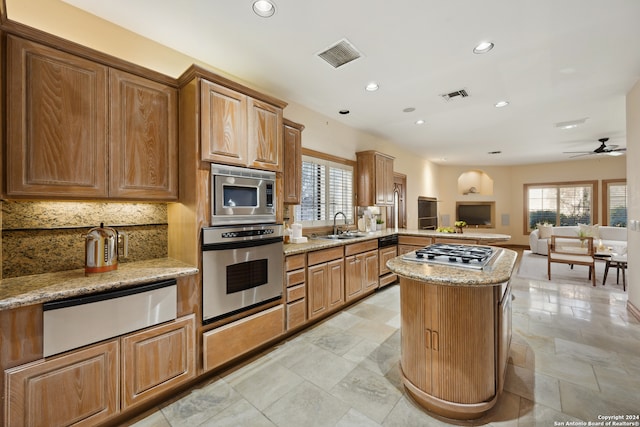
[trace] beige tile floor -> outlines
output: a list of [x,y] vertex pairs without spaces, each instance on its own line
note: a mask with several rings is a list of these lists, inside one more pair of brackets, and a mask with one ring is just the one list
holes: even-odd
[[[202,426],[310,427],[315,426],[435,426],[457,424],[436,418],[416,406],[404,391],[399,379],[400,338],[399,287],[395,285],[380,291],[327,320],[279,345],[260,357],[232,371],[219,375],[136,420],[135,427]],[[497,405],[482,419],[456,425],[501,426],[545,426],[578,425],[600,421],[599,416],[640,414],[640,323],[626,311],[626,296],[621,285],[608,284],[593,289],[586,280],[583,286],[517,278],[513,277],[513,336],[505,387]]]

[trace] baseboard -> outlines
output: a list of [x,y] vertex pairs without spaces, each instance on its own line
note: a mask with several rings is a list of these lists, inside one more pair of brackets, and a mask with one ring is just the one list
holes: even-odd
[[627,308],[630,313],[639,321],[640,321],[640,309],[639,309],[632,304],[632,303],[627,300]]

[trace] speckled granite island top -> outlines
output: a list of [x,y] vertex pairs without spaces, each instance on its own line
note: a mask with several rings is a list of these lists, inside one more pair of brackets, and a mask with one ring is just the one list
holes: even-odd
[[451,239],[460,240],[462,244],[466,241],[476,242],[479,244],[487,244],[499,242],[505,242],[511,239],[510,235],[492,233],[472,232],[466,232],[461,234],[436,232],[432,230],[421,230],[401,229],[397,231],[389,229],[379,231],[366,233],[366,236],[343,240],[332,240],[317,238],[309,238],[307,242],[295,244],[284,244],[284,255],[291,255],[332,247],[344,245],[378,238],[390,235],[423,237],[427,237],[439,239]]
[[516,252],[508,249],[500,248],[497,257],[490,270],[478,270],[460,267],[404,260],[401,255],[387,262],[387,267],[393,272],[401,276],[438,285],[453,286],[490,286],[499,285],[509,280],[514,268],[517,256]]
[[85,295],[134,286],[136,285],[196,274],[199,269],[171,258],[162,258],[137,262],[121,263],[115,271],[85,277],[83,269],[11,278],[0,281],[0,310],[6,310],[18,307]]

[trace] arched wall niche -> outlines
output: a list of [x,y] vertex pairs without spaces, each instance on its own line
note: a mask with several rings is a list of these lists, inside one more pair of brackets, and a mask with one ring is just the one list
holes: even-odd
[[487,195],[493,195],[494,191],[494,183],[492,178],[482,170],[470,170],[461,174],[458,178],[458,193],[464,195],[472,194]]

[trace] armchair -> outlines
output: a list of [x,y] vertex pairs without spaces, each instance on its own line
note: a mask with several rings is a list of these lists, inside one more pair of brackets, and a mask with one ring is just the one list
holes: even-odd
[[593,237],[563,236],[557,236],[553,235],[549,238],[548,247],[548,254],[547,258],[548,264],[548,279],[551,280],[551,263],[562,263],[571,265],[571,269],[575,265],[583,265],[589,267],[589,279],[591,279],[593,286],[596,286],[595,281],[595,263]]

